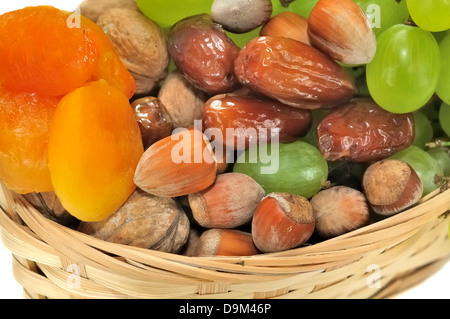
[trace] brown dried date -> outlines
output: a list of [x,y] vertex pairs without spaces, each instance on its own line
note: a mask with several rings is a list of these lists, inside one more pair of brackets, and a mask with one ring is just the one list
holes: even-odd
[[154,143],[159,140],[170,135],[173,129],[173,123],[170,115],[164,105],[158,98],[152,97],[145,97],[133,101],[131,105],[133,109],[135,117],[138,123],[141,133],[145,150]]
[[371,100],[355,100],[331,111],[319,124],[317,128],[318,143],[319,149],[327,161],[346,160],[354,162],[367,162],[380,160],[389,156],[407,147],[413,143],[415,135],[415,128],[414,117],[412,113],[402,114],[397,114],[391,113],[383,109]]
[[212,94],[226,93],[236,88],[238,82],[234,74],[234,60],[236,59],[239,49],[227,35],[220,25],[213,22],[212,17],[208,14],[202,14],[183,19],[174,25],[169,33],[168,46],[169,53],[178,69],[194,86],[203,91]]
[[209,99],[205,104],[203,111],[203,118],[202,125],[206,135],[211,139],[213,137],[208,135],[208,129],[210,130],[210,134],[219,133],[214,135],[215,142],[220,143],[227,146],[227,149],[239,149],[246,148],[250,145],[254,145],[260,141],[269,142],[276,136],[278,137],[280,142],[291,142],[305,135],[310,128],[312,121],[311,112],[307,110],[291,107],[276,101],[248,96],[240,96],[232,94],[222,94]]
[[352,77],[339,65],[324,54],[304,43],[289,38],[265,36],[253,39],[241,50],[235,62],[235,74],[242,84],[259,93],[291,106],[308,109],[314,109],[328,107],[333,107],[350,99],[356,90]]

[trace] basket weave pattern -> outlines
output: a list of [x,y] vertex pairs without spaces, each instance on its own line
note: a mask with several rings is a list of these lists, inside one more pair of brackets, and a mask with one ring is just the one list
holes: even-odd
[[450,190],[441,189],[429,195],[414,207],[402,213],[341,236],[319,243],[283,252],[246,257],[189,257],[106,242],[62,226],[45,218],[20,196],[0,184],[0,233],[3,245],[13,253],[13,271],[15,279],[23,286],[25,298],[176,298],[196,299],[217,298],[383,298],[390,297],[418,283],[442,267],[450,257],[449,223],[450,217]]

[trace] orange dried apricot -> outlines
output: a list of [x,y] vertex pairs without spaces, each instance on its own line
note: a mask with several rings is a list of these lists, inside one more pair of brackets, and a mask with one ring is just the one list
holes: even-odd
[[143,153],[143,144],[138,124],[126,95],[119,89],[111,85],[105,80],[99,80],[88,84],[67,94],[60,102],[54,116],[50,135],[48,153],[48,162],[54,190],[65,208],[74,216],[83,221],[98,221],[105,218],[117,210],[136,189],[133,179],[136,166]]
[[122,89],[129,99],[134,94],[135,86],[134,79],[123,64],[103,30],[92,21],[81,16],[77,23],[73,23],[71,13],[49,6],[28,7],[0,15],[0,42],[9,44],[0,46],[0,85],[10,90],[30,92],[53,96],[62,96],[92,80],[105,79],[110,83]]
[[47,148],[52,118],[58,104],[60,98],[41,96],[37,94],[27,93],[12,93],[0,89],[0,178],[6,186],[17,193],[42,192],[52,191],[52,186],[49,171],[47,165]]
[[50,6],[42,6],[38,7],[30,7],[6,13],[0,16],[0,43],[8,43],[0,47],[0,82],[6,88],[11,90],[31,92],[54,96],[63,95],[80,86],[90,79],[98,61],[99,55],[89,29],[83,25],[79,28],[69,28],[67,22],[70,14]]

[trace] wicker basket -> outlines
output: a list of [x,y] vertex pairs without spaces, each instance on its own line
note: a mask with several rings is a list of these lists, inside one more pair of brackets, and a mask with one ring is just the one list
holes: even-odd
[[20,196],[0,186],[0,231],[3,244],[13,253],[13,271],[15,278],[24,288],[24,298],[138,298],[181,299],[238,298],[385,298],[390,297],[420,282],[442,267],[450,256],[449,224],[450,202],[450,190],[440,189],[424,198],[418,205],[404,212],[339,237],[309,246],[274,254],[266,254],[242,258],[204,258],[176,255],[105,242],[62,226],[45,218]]

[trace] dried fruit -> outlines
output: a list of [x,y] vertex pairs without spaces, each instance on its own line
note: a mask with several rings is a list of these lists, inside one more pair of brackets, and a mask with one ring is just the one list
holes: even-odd
[[136,83],[136,90],[135,94],[139,95],[148,94],[156,86],[157,82],[165,77],[169,62],[169,56],[163,31],[156,23],[146,17],[138,11],[124,8],[114,8],[106,11],[98,18],[97,23],[103,30],[111,41],[117,53],[121,58],[124,64],[133,76]]
[[313,213],[313,209],[309,201],[303,197],[297,195],[285,193],[271,193],[264,198],[259,205],[254,215],[252,222],[252,237],[256,247],[264,253],[283,251],[297,247],[305,243],[313,234],[315,227],[315,221]]
[[195,129],[184,129],[155,143],[146,150],[139,162],[135,172],[134,181],[137,186],[148,193],[158,196],[173,197],[178,197],[201,191],[205,189],[214,183],[216,176],[216,160],[211,152],[208,139],[199,131]]
[[187,240],[189,235],[190,225],[188,218],[186,214],[175,200],[171,198],[156,197],[139,190],[136,190],[124,204],[113,214],[104,220],[97,222],[82,222],[77,230],[103,240],[116,243],[172,253],[178,253]]
[[235,62],[235,72],[236,76],[242,84],[259,93],[288,105],[301,108],[312,109],[335,106],[348,100],[354,95],[355,87],[352,78],[344,69],[326,55],[304,43],[288,38],[265,36],[267,37],[258,37],[249,42],[240,52]]
[[125,67],[101,28],[91,21],[81,16],[78,25],[72,26],[69,22],[71,13],[49,6],[35,6],[21,9],[3,14],[0,18],[0,43],[9,43],[0,47],[0,83],[7,89],[51,96],[62,96],[92,80],[105,79],[110,83],[122,89],[129,98],[133,95],[135,88],[134,80]]
[[200,256],[204,257],[211,256],[250,256],[257,255],[259,252],[253,242],[251,234],[246,232],[232,229],[210,229],[203,232],[196,247],[195,256]]
[[266,194],[260,185],[250,177],[246,175],[237,173],[227,173],[218,176],[213,185],[202,191],[195,193],[189,195],[189,202],[194,219],[202,226],[208,228],[235,228],[244,225],[252,219],[255,209]]
[[159,99],[154,97],[145,97],[133,101],[131,105],[133,109],[135,117],[139,125],[142,136],[144,147],[145,150],[154,143],[161,139],[171,135],[173,128],[172,120],[169,113]]
[[355,2],[351,0],[342,0],[338,1],[330,0],[319,0],[311,12],[308,19],[308,35],[312,45],[339,61],[348,64],[367,64],[374,58],[377,46],[376,38],[367,16]]
[[143,147],[141,135],[139,128],[128,100],[122,91],[102,79],[75,90],[64,97],[59,104],[55,113],[51,129],[48,147],[48,162],[54,191],[68,212],[82,221],[99,221],[114,213],[127,199],[134,191],[136,187],[133,181],[134,172],[137,164],[143,153]]
[[401,150],[406,148],[413,143],[415,135],[414,116],[412,113],[402,114],[396,114],[386,111],[370,100],[355,100],[331,111],[319,124],[317,128],[317,132],[319,149],[327,161],[346,160],[357,162],[366,162],[380,160],[385,158]]
[[47,165],[48,154],[47,149],[52,119],[60,99],[55,97],[46,97],[38,94],[26,93],[13,93],[0,89],[0,179],[9,189],[22,194],[33,192],[48,192],[53,190],[49,171]]
[[211,140],[214,134],[214,143],[225,145],[229,150],[236,149],[243,149],[255,144],[271,142],[275,136],[279,142],[291,142],[305,135],[309,129],[312,121],[310,111],[291,107],[276,101],[251,97],[252,96],[241,96],[230,94],[224,94],[215,96],[208,100],[205,104],[203,111],[203,117],[202,126],[205,133]]
[[316,222],[315,230],[322,238],[329,238],[338,236],[367,225],[369,222],[369,207],[366,199],[363,193],[355,189],[344,186],[334,186],[321,191],[312,197],[310,202],[313,208],[314,215]]
[[171,29],[168,41],[168,47],[170,55],[178,69],[195,87],[210,94],[217,94],[231,92],[238,84],[234,74],[234,62],[240,49],[227,37],[225,32],[219,24],[214,23],[211,16],[207,14],[202,14],[183,19],[174,25]]
[[415,204],[422,198],[423,192],[423,186],[419,177],[413,168],[404,161],[392,159],[389,159],[376,162],[369,166],[365,172],[363,177],[362,184],[364,192],[373,210],[379,214],[389,216],[398,213]]

